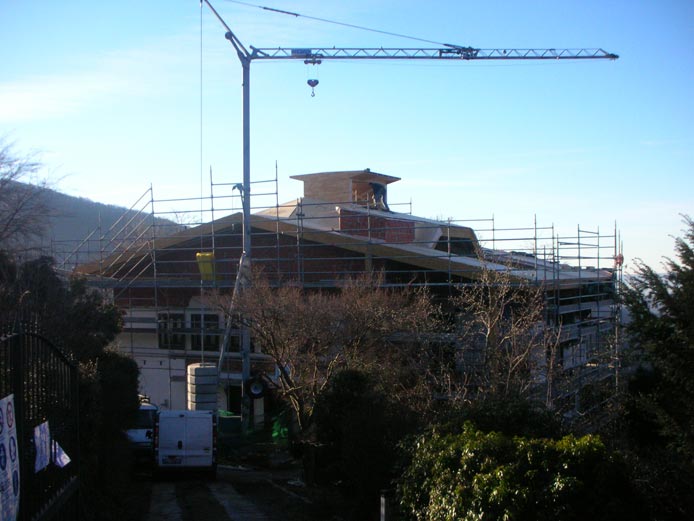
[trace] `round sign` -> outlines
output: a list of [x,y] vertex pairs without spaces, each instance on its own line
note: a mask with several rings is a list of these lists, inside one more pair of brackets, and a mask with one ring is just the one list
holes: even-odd
[[12,401],[7,404],[6,411],[6,415],[8,428],[12,429],[14,422],[14,414]]
[[7,459],[5,446],[4,444],[0,444],[0,470],[4,471],[6,467]]

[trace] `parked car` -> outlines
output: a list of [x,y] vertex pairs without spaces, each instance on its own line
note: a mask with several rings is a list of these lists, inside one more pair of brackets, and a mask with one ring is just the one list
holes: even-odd
[[155,419],[158,411],[158,407],[146,401],[142,401],[140,405],[134,426],[126,431],[127,437],[134,454],[136,461],[151,461],[152,456]]
[[154,458],[156,471],[175,470],[204,470],[212,477],[216,476],[217,458],[217,417],[213,411],[196,411],[181,410],[177,411],[160,411],[156,417],[154,429]]

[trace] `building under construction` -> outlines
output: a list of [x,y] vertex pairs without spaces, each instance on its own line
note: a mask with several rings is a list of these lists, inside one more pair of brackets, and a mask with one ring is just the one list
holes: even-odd
[[[564,392],[564,402],[578,405],[576,391],[584,382],[608,378],[616,381],[619,362],[616,338],[619,314],[617,294],[621,277],[621,255],[617,231],[605,234],[578,229],[570,236],[559,236],[553,227],[497,228],[493,219],[469,221],[433,220],[412,215],[411,205],[388,204],[387,187],[399,178],[366,170],[294,175],[304,185],[304,196],[286,203],[279,203],[276,179],[254,183],[250,224],[253,268],[260,267],[273,284],[291,283],[307,289],[336,288],[344,279],[375,271],[383,273],[383,283],[390,287],[420,285],[443,297],[474,282],[485,268],[511,273],[517,280],[544,287],[547,324],[562,324],[557,359],[563,373],[571,376],[573,392]],[[181,409],[186,407],[186,367],[194,362],[219,362],[218,407],[240,411],[243,374],[242,332],[233,328],[210,296],[231,294],[243,269],[243,213],[236,210],[243,196],[239,185],[210,182],[210,197],[181,200],[156,200],[150,188],[124,219],[109,230],[95,230],[66,261],[66,267],[86,276],[94,285],[104,289],[124,313],[125,327],[117,342],[137,360],[141,375],[141,392],[162,408]],[[272,378],[275,368],[258,345],[250,355],[250,372]],[[263,417],[263,400],[253,400],[255,418]],[[538,374],[539,384],[553,385]],[[227,346],[220,360],[220,346]]]

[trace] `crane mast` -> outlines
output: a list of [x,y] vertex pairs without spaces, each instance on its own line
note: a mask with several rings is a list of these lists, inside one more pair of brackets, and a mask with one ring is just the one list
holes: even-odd
[[[251,52],[247,49],[213,7],[208,0],[200,0],[200,4],[205,3],[226,30],[225,37],[235,49],[242,66],[243,77],[243,180],[241,192],[243,219],[243,252],[238,272],[234,293],[238,290],[242,291],[250,286],[250,280],[247,275],[251,266],[251,250],[250,201],[251,192],[250,169],[250,65],[253,60],[301,60],[308,64],[318,65],[324,60],[443,60],[450,61],[461,60],[465,61],[478,60],[556,60],[617,59],[618,55],[607,52],[599,48],[559,49],[481,49],[450,44],[445,44],[437,48],[338,48],[334,47],[306,48],[257,48],[250,46]],[[246,328],[244,328],[241,347],[242,375],[242,420],[244,428],[248,427],[250,411],[250,398],[245,391],[250,378],[250,337]],[[221,369],[231,322],[229,320],[223,343],[220,350],[219,371]],[[263,7],[263,9],[298,16],[294,13]],[[309,80],[309,85],[313,88],[318,84],[317,80]]]

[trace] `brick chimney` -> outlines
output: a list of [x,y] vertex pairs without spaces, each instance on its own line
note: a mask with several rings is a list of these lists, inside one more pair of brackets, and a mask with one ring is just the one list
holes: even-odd
[[400,180],[400,178],[373,172],[368,168],[364,170],[316,173],[310,174],[291,176],[292,179],[304,182],[304,197],[314,200],[337,204],[354,204],[364,206],[375,205],[374,190],[371,183],[378,184],[384,186]]

